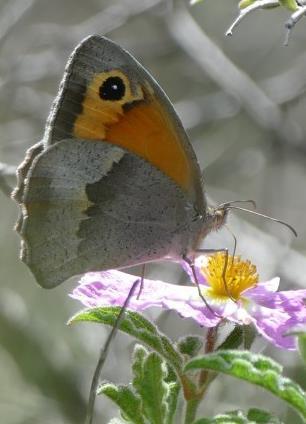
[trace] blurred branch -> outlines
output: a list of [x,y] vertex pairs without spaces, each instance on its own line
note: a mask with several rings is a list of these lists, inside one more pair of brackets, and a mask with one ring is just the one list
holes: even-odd
[[274,102],[280,105],[286,103],[294,101],[305,94],[306,88],[306,54],[302,54],[296,61],[289,69],[274,76],[259,82],[260,87],[261,86]]
[[192,58],[212,80],[226,92],[236,99],[254,121],[261,127],[274,133],[278,141],[289,146],[298,148],[306,154],[306,147],[304,143],[304,137],[299,125],[288,118],[281,109],[243,70],[239,69],[203,31],[186,11],[181,9],[174,13],[172,18],[167,21],[171,35],[188,56]]
[[1,8],[0,13],[0,41],[2,41],[9,32],[24,15],[34,4],[34,0],[9,0],[6,5]]
[[[237,115],[241,112],[241,104],[235,99],[227,93],[222,90],[210,94],[183,99],[175,104],[175,108],[180,116],[186,129],[191,129],[199,125],[203,125],[220,120],[231,118]],[[258,86],[269,96],[271,100],[280,106],[292,102],[296,101],[306,93],[306,54],[300,56],[296,62],[289,69],[274,76],[270,77],[258,82]],[[303,145],[300,153],[306,153]],[[293,147],[300,152],[299,145]]]
[[12,189],[6,181],[6,177],[10,177],[15,176],[16,171],[16,167],[3,163],[0,162],[0,189],[6,196],[10,197],[12,190]]
[[279,1],[277,0],[259,0],[249,6],[244,8],[239,11],[239,15],[237,17],[231,25],[226,32],[226,36],[231,36],[233,35],[233,31],[244,18],[250,13],[254,11],[259,9],[263,9],[269,7],[279,6]]
[[41,36],[38,42],[43,43],[47,42],[51,44],[58,41],[62,46],[65,42],[70,44],[94,32],[97,32],[102,35],[110,32],[122,26],[131,18],[148,11],[164,1],[162,0],[127,0],[119,4],[111,2],[110,6],[104,8],[98,13],[94,15],[90,18],[82,22],[75,25],[64,26],[59,24],[55,24],[45,23],[33,26],[33,30],[36,35],[38,32]]

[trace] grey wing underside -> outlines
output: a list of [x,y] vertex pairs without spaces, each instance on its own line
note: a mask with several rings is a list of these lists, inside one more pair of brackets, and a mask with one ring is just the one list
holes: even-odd
[[22,238],[21,258],[30,268],[40,285],[47,288],[54,287],[72,276],[87,272],[124,267],[155,260],[168,256],[180,256],[187,245],[194,214],[190,203],[180,188],[160,171],[141,158],[107,142],[66,139],[46,148],[41,142],[29,150],[26,160],[19,170],[19,183],[14,195],[21,208],[21,213],[16,227]]

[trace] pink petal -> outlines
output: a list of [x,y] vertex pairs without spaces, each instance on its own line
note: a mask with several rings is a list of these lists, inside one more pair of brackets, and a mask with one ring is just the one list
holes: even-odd
[[[306,309],[305,304],[306,290],[276,292],[280,280],[276,278],[266,282],[258,283],[256,287],[244,291],[242,301],[236,303],[230,300],[219,300],[209,296],[211,290],[206,285],[202,287],[202,291],[211,308],[206,307],[203,301],[199,296],[197,286],[181,286],[169,284],[161,281],[144,280],[144,286],[139,298],[137,290],[130,300],[129,310],[142,311],[154,306],[166,309],[176,310],[182,317],[194,319],[200,326],[212,327],[217,325],[223,317],[240,324],[247,324],[253,322],[259,333],[276,346],[291,350],[296,349],[295,336],[285,336],[291,330],[300,325],[306,324]],[[113,305],[122,306],[132,285],[138,277],[118,271],[113,270],[104,272],[88,273],[82,279],[79,286],[73,290],[71,297],[75,298],[88,307],[109,306]]]
[[295,319],[291,319],[289,315],[283,311],[275,310],[272,312],[270,309],[261,307],[258,311],[252,314],[253,320],[254,318],[254,323],[258,331],[262,335],[273,344],[278,347],[290,350],[296,350],[296,344],[295,337],[291,336],[286,336],[286,333],[291,329],[296,326],[297,322]]
[[[137,300],[138,290],[130,300],[128,308],[135,311],[142,311],[150,307],[160,307],[164,309],[172,309],[177,311],[182,317],[194,319],[199,325],[209,327],[216,326],[222,318],[222,312],[226,309],[226,305],[213,305],[212,307],[217,313],[215,314],[205,306],[201,298],[199,297],[197,288],[193,286],[181,286],[170,284],[164,282],[145,279],[142,292]],[[87,273],[81,280],[79,286],[75,288],[70,296],[75,299],[79,300],[82,304],[88,307],[111,306],[111,305],[122,306],[132,285],[138,277],[114,270],[103,272]]]
[[248,289],[243,292],[243,297],[245,297],[253,300],[254,302],[259,303],[265,302],[267,298],[271,298],[273,297],[275,292],[277,292],[279,285],[280,281],[279,277],[276,277],[272,279],[264,282],[260,282],[254,287],[252,287]]
[[[201,264],[202,266],[204,260],[207,260],[205,256],[201,254],[201,256],[196,257],[194,261],[194,267],[198,283],[202,285],[207,285],[207,282],[201,271]],[[182,267],[185,271],[189,277],[192,282],[194,283],[195,281],[193,273],[191,267],[186,261],[182,260],[180,263]]]

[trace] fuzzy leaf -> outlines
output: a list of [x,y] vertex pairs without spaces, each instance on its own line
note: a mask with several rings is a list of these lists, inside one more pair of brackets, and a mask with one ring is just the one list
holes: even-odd
[[243,329],[241,326],[237,325],[230,333],[222,343],[218,346],[217,350],[235,349],[239,347],[242,344],[243,340]]
[[202,418],[194,422],[193,424],[282,424],[282,422],[277,418],[273,416],[269,413],[265,411],[253,408],[248,411],[247,417],[244,412],[239,410],[237,411],[233,411],[218,415],[212,418]]
[[257,408],[253,408],[248,411],[247,417],[252,423],[254,420],[254,423],[259,424],[283,424],[283,422],[268,412]]
[[174,418],[175,420],[175,415],[177,407],[179,392],[180,394],[181,385],[177,382],[169,382],[168,385],[167,406],[167,411],[166,415],[165,424],[170,424],[175,423]]
[[187,337],[180,338],[177,343],[177,346],[179,351],[182,355],[186,355],[191,358],[197,355],[202,347],[203,347],[203,339],[197,336],[185,336]]
[[151,424],[164,424],[167,410],[166,400],[168,393],[168,388],[164,380],[166,376],[166,368],[160,356],[156,352],[151,352],[144,358],[142,366],[142,380],[137,379],[137,391],[142,401],[143,412],[144,414]]
[[213,353],[197,358],[191,360],[185,367],[185,371],[204,369],[212,370],[233,376],[264,388],[288,403],[301,413],[304,419],[306,419],[306,396],[300,386],[288,378],[282,376],[282,366],[269,358],[262,355],[259,355],[246,351],[227,350]]
[[142,345],[137,344],[134,349],[132,362],[133,382],[132,381],[133,386],[137,393],[140,388],[144,377],[143,372],[144,364],[145,360],[149,353]]
[[114,402],[119,407],[124,419],[134,424],[144,424],[145,422],[141,410],[141,401],[139,397],[133,393],[133,391],[126,386],[122,385],[117,385],[110,383],[103,383],[98,390],[98,394],[104,394]]
[[241,326],[237,324],[235,327],[226,338],[218,347],[217,350],[236,349],[243,344],[245,349],[249,349],[251,346],[257,334],[256,330],[253,325],[245,325]]
[[245,325],[242,327],[243,335],[243,348],[247,350],[250,349],[257,335],[257,332],[254,326],[252,325]]
[[[177,381],[176,375],[173,371],[173,368],[165,366],[167,365],[164,362],[165,371],[163,374],[163,381],[162,385],[166,383],[167,390],[165,394],[166,410],[165,414],[164,419],[165,424],[172,424],[176,411],[178,397],[180,390],[180,385]],[[147,378],[145,371],[146,363],[147,359],[150,354],[142,345],[136,345],[134,349],[133,356],[133,363],[132,367],[133,373],[133,386],[137,393],[142,393],[142,387],[144,379]]]
[[[132,336],[157,352],[179,373],[181,372],[182,364],[182,358],[178,352],[173,348],[173,342],[160,332],[155,325],[138,313],[127,310],[123,319],[119,327],[120,330]],[[69,324],[82,321],[99,323],[113,326],[115,323],[121,308],[119,307],[99,307],[97,308],[91,308],[79,312],[70,319]]]
[[296,1],[297,0],[279,0],[280,4],[284,7],[291,11],[294,11],[298,9],[298,5]]

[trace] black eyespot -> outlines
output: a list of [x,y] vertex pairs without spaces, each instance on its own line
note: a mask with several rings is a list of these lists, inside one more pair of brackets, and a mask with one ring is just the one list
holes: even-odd
[[106,100],[114,101],[122,99],[124,97],[126,88],[125,89],[125,85],[123,81],[120,77],[108,77],[103,83],[100,87],[99,92],[101,99]]

